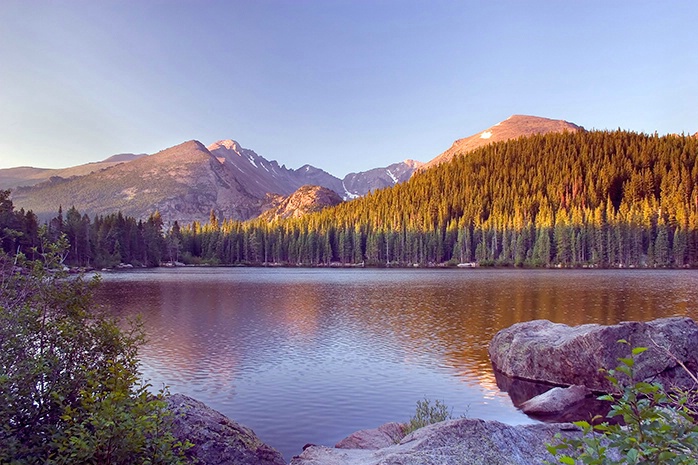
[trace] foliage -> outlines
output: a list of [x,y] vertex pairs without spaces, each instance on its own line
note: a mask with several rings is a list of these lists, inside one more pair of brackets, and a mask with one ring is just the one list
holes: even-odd
[[447,420],[452,418],[452,409],[450,409],[441,401],[437,399],[432,405],[430,400],[425,398],[424,400],[418,400],[415,413],[405,427],[405,434],[408,434],[425,426]]
[[[686,392],[676,396],[668,393],[661,384],[633,380],[635,359],[647,349],[639,347],[633,349],[631,357],[619,359],[620,365],[614,370],[608,370],[607,378],[619,391],[618,396],[604,395],[599,398],[613,403],[607,418],[622,417],[622,424],[605,422],[593,424],[601,417],[596,417],[590,422],[584,421],[574,423],[582,429],[583,437],[561,439],[558,444],[548,445],[548,449],[561,464],[573,465],[577,463],[590,464],[695,464],[698,460],[698,426],[695,422],[695,412],[689,401],[690,397]],[[621,376],[630,380],[624,384]]]
[[13,256],[0,252],[0,463],[17,464],[70,464],[183,463],[182,454],[187,445],[177,442],[169,430],[170,414],[166,411],[162,392],[153,396],[139,381],[137,349],[144,336],[138,324],[122,331],[114,320],[92,309],[92,290],[99,283],[99,278],[67,277],[63,271],[63,264],[69,246],[64,235],[55,243],[47,242],[45,229],[41,246],[34,251],[38,258],[32,261],[21,253]]

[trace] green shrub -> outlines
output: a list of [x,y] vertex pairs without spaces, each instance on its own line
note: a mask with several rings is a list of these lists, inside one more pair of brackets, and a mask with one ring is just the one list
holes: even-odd
[[432,405],[431,401],[425,398],[426,399],[417,401],[415,415],[410,419],[405,428],[405,434],[408,434],[425,426],[447,420],[452,418],[452,409],[449,409],[441,400],[436,400]]
[[[559,439],[558,444],[548,445],[548,449],[560,463],[569,465],[584,464],[698,464],[698,427],[695,423],[695,412],[690,402],[692,394],[688,392],[668,393],[660,383],[634,382],[633,371],[636,357],[643,353],[647,348],[638,347],[633,349],[630,357],[619,359],[620,365],[614,370],[608,370],[607,378],[618,389],[616,395],[604,395],[599,398],[613,403],[607,418],[622,417],[622,424],[605,422],[595,424],[601,417],[594,417],[591,422],[584,421],[574,422],[584,433],[580,438]],[[630,380],[624,383],[623,378]]]
[[124,331],[108,316],[94,310],[91,299],[93,289],[99,282],[99,278],[69,277],[61,270],[68,242],[63,238],[54,244],[44,243],[37,252],[41,260],[30,261],[20,254],[16,256],[0,255],[0,464],[123,464],[138,463],[148,464],[183,463],[183,452],[189,445],[179,443],[170,432],[170,413],[165,409],[164,392],[154,395],[139,380],[137,349],[144,339],[141,327],[136,324]]

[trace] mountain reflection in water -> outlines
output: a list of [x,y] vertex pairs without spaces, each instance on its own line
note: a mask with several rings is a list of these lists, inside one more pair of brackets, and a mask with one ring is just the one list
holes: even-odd
[[586,323],[610,324],[628,320],[650,320],[661,316],[684,315],[697,318],[698,274],[692,271],[604,270],[414,270],[211,268],[181,268],[105,273],[96,299],[111,312],[122,317],[140,314],[150,341],[141,352],[144,376],[157,388],[167,384],[171,391],[191,395],[254,430],[266,442],[281,451],[288,460],[307,443],[331,445],[355,430],[375,427],[387,421],[406,421],[413,413],[417,399],[440,399],[453,408],[453,414],[524,424],[533,420],[518,412],[507,395],[499,390],[487,354],[487,345],[495,332],[514,323],[541,318],[574,325]]

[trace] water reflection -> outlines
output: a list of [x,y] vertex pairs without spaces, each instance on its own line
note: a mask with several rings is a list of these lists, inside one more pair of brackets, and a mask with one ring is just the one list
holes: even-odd
[[414,410],[416,400],[426,397],[442,400],[454,407],[454,413],[518,423],[533,421],[518,412],[506,394],[500,392],[487,355],[487,345],[495,332],[517,322],[541,318],[570,324],[613,323],[625,320],[649,320],[660,316],[681,315],[696,317],[697,274],[688,271],[406,270],[184,269],[106,274],[98,299],[114,313],[125,316],[141,313],[151,342],[143,350],[144,373],[156,386],[165,382],[174,391],[192,395],[253,429],[288,458],[309,442],[330,445],[353,431],[389,421],[406,420]]

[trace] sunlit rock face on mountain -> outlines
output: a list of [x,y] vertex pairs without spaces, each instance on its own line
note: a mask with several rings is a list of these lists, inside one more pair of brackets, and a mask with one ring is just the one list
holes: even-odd
[[261,218],[269,220],[301,217],[309,213],[317,212],[325,208],[337,205],[342,202],[342,198],[335,192],[324,187],[318,186],[307,185],[300,188],[288,197],[278,199],[269,210],[262,213]]
[[577,132],[583,128],[567,121],[551,119],[533,116],[519,115],[513,115],[507,119],[483,131],[463,139],[456,140],[450,148],[421,167],[426,169],[448,161],[458,154],[470,152],[488,144],[533,135],[568,131],[569,132]]
[[56,178],[29,188],[21,188],[13,191],[13,202],[19,207],[32,210],[42,218],[54,214],[60,204],[66,209],[74,205],[80,212],[90,215],[115,213],[119,211],[126,215],[142,219],[159,210],[165,222],[174,221],[186,222],[208,220],[212,209],[220,216],[238,219],[246,219],[260,214],[262,201],[254,184],[241,183],[233,167],[220,161],[198,141],[188,141],[152,155],[143,157],[83,176],[66,179]]

